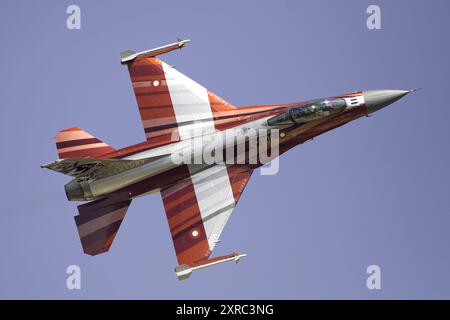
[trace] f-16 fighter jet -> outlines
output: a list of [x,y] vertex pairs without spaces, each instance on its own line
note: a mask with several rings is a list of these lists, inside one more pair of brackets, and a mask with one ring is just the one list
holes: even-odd
[[[78,206],[79,213],[75,219],[84,252],[90,255],[97,255],[108,251],[133,199],[140,196],[155,193],[161,194],[178,262],[175,272],[179,279],[187,279],[194,270],[229,261],[237,261],[246,255],[237,252],[214,258],[209,258],[228,220],[236,206],[254,170],[295,146],[310,140],[316,136],[384,108],[412,91],[398,90],[378,90],[358,92],[320,99],[289,104],[236,107],[186,76],[157,57],[170,51],[183,48],[190,40],[180,40],[175,43],[142,52],[125,51],[121,53],[121,63],[127,66],[146,138],[145,142],[117,150],[78,127],[61,130],[55,137],[59,160],[41,166],[68,175],[74,178],[64,186],[69,201],[90,201]],[[207,149],[214,150],[210,154],[215,161],[208,161],[202,156]],[[270,154],[264,162],[259,150],[270,150]]]

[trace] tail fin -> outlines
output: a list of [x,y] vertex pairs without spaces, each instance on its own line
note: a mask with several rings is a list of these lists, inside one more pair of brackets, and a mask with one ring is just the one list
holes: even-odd
[[55,137],[59,159],[72,158],[77,158],[90,157],[101,158],[102,155],[115,151],[115,149],[86,132],[77,127],[61,130]]
[[86,180],[102,178],[128,170],[144,164],[159,158],[159,157],[148,158],[136,160],[110,159],[90,158],[67,158],[58,160],[51,163],[41,165],[41,168],[45,168],[71,176],[79,180]]

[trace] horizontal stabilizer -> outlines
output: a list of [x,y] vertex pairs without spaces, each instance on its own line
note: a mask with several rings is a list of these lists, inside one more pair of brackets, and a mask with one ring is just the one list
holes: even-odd
[[124,64],[131,62],[138,58],[143,58],[154,57],[158,55],[164,54],[174,50],[183,48],[191,40],[181,40],[180,38],[177,42],[160,47],[136,53],[133,51],[129,50],[121,52],[121,63]]
[[112,196],[112,197],[91,202],[78,206],[79,215],[74,216],[83,250],[85,253],[93,256],[108,251],[117,233],[132,200],[120,198],[119,196]]
[[194,270],[196,270],[204,268],[222,263],[230,261],[235,261],[237,264],[241,258],[246,257],[246,254],[233,253],[233,254],[222,256],[208,260],[198,263],[192,265],[182,264],[175,268],[175,272],[179,280],[185,280],[189,278]]

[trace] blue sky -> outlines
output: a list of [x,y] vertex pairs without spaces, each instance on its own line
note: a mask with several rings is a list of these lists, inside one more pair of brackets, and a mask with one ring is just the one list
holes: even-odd
[[[103,1],[3,1],[0,9],[1,69],[0,141],[3,167],[0,212],[0,298],[81,298],[206,299],[413,298],[450,298],[449,209],[449,109],[447,105],[449,65],[448,1],[377,1],[382,13],[382,30],[368,30],[366,25],[368,1],[213,1],[165,2],[131,1],[127,4]],[[63,186],[68,180],[65,176],[40,169],[39,165],[57,159],[53,138],[58,130],[77,125],[117,148],[145,140],[126,67],[119,64],[119,52],[128,49],[143,50],[172,42],[177,37],[193,39],[187,49],[161,57],[165,61],[237,106],[293,102],[359,90],[393,88],[403,89],[424,88],[369,118],[364,118],[326,134],[283,155],[280,162],[280,172],[273,177],[254,174],[228,224],[214,253],[218,255],[239,251],[249,255],[237,265],[222,265],[195,273],[189,281],[179,282],[173,272],[176,261],[160,196],[154,195],[133,201],[110,252],[101,256],[87,257],[82,252],[73,218],[77,205],[66,201]],[[82,290],[66,289],[66,267],[72,264],[80,265],[82,274]],[[374,264],[381,266],[382,290],[368,290],[366,286],[366,267]],[[73,3],[81,7],[81,30],[67,30],[65,9]]]

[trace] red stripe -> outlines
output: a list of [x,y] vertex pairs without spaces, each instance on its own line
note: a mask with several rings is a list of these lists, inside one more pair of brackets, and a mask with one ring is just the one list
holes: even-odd
[[82,139],[66,141],[56,143],[57,148],[59,149],[76,146],[91,144],[96,143],[102,143],[102,141],[98,139],[94,138],[85,138],[87,139]]
[[63,159],[67,158],[71,158],[88,157],[98,158],[108,153],[116,151],[111,147],[107,146],[103,146],[105,147],[91,148],[85,149],[72,151],[64,152],[59,152],[59,158]]
[[[142,121],[146,120],[149,124],[145,125],[147,140],[153,140],[157,138],[161,143],[166,143],[179,141],[178,131],[175,114],[168,87],[166,83],[165,75],[160,60],[156,58],[147,58],[138,60],[128,65],[130,75],[132,82],[148,81],[149,85],[133,87],[140,113]],[[162,120],[166,123],[174,123],[175,126],[163,134],[157,133],[157,125],[160,125]],[[154,81],[158,81],[158,86],[153,85]]]
[[[199,260],[208,258],[210,254],[209,245],[197,201],[194,188],[192,181],[188,179],[180,185],[175,185],[161,191],[163,201],[170,230],[177,233],[172,235],[175,250],[177,255],[178,264],[191,264]],[[188,200],[174,205],[174,202],[186,195],[191,195]],[[184,165],[185,174],[189,174],[188,168]],[[195,230],[196,235],[192,234]]]

